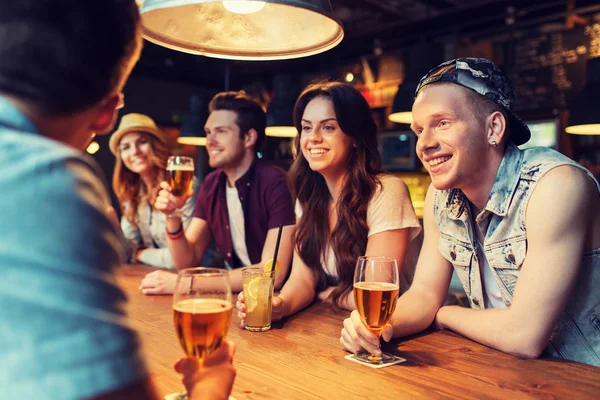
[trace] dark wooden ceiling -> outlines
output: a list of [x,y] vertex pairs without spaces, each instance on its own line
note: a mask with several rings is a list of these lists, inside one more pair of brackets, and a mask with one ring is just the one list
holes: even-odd
[[135,74],[155,77],[198,85],[208,88],[223,89],[226,71],[230,71],[231,89],[258,76],[268,76],[282,70],[302,73],[327,69],[361,56],[370,56],[374,53],[396,51],[416,42],[443,43],[460,39],[476,40],[487,37],[551,26],[566,26],[570,14],[590,18],[600,13],[600,1],[596,0],[331,0],[334,15],[344,24],[345,38],[337,47],[325,53],[301,59],[265,62],[246,62],[215,59],[181,53],[146,42],[141,59],[136,68]]

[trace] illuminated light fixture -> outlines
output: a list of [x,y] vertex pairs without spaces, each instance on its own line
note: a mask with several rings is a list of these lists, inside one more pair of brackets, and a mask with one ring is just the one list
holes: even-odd
[[186,145],[202,146],[206,146],[206,137],[192,137],[180,136],[177,140],[178,143]]
[[414,95],[418,82],[414,81],[406,81],[399,85],[398,90],[393,100],[392,111],[388,118],[392,122],[404,124],[412,124],[412,106]]
[[567,133],[573,134],[584,135],[600,135],[600,123],[595,124],[586,124],[570,126],[565,129]]
[[443,49],[440,45],[428,43],[422,41],[409,46],[406,50],[404,55],[405,67],[404,80],[399,86],[393,101],[392,110],[388,119],[394,122],[404,124],[412,124],[412,106],[414,101],[416,89],[421,78],[434,66],[439,64],[442,60]]
[[389,115],[389,120],[396,123],[407,124],[412,124],[412,112],[410,111],[403,111],[401,112],[396,112]]
[[100,145],[96,141],[92,141],[88,146],[86,150],[87,152],[88,153],[93,155],[94,154],[100,149]]
[[197,95],[193,95],[190,99],[190,114],[183,117],[179,138],[176,140],[179,144],[199,146],[206,146],[206,137],[202,136],[204,133],[204,126],[207,119],[207,113],[201,96]]
[[349,83],[353,81],[354,79],[355,78],[353,73],[349,72],[345,75],[345,81]]
[[266,136],[277,137],[282,137],[293,138],[297,136],[298,132],[294,126],[268,126],[265,131]]
[[573,105],[569,110],[569,125],[565,130],[568,134],[589,135],[600,135],[600,115],[598,111],[600,104],[600,58],[595,58],[587,60],[587,76],[586,85],[577,98]]
[[234,0],[228,1],[223,1],[223,6],[229,11],[233,13],[242,14],[249,14],[257,12],[263,9],[265,5],[264,1],[235,0]]
[[266,117],[266,127],[265,132],[266,136],[275,137],[293,138],[297,136],[298,132],[293,123],[293,112],[295,103],[300,91],[295,79],[289,74],[278,74],[273,79],[273,87],[274,95],[267,108]]
[[[277,60],[303,57],[323,52],[332,48],[342,41],[344,34],[341,22],[333,16],[329,0],[276,0],[258,1],[248,0],[240,1],[194,0],[146,0],[141,9],[143,36],[148,40],[161,46],[188,53],[226,59],[249,60]],[[239,3],[250,3],[241,5],[258,7],[262,2],[263,8],[247,14],[240,13]],[[235,2],[234,12],[228,11]]]

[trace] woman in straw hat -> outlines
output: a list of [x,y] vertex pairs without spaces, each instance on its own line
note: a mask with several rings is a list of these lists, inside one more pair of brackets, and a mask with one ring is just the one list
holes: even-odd
[[[160,187],[160,182],[169,180],[166,169],[167,160],[170,155],[165,134],[159,129],[151,118],[143,114],[131,113],[123,116],[118,128],[111,136],[109,146],[116,159],[113,177],[113,189],[119,201],[122,214],[121,227],[125,236],[132,245],[130,261],[143,263],[164,268],[175,268],[167,244],[164,213],[154,209],[153,205]],[[195,201],[195,195],[188,199],[181,211],[184,229],[191,223]],[[194,193],[197,192],[198,182],[194,178]]]

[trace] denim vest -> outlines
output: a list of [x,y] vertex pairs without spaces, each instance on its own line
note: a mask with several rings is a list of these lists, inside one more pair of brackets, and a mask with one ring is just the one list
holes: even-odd
[[[477,222],[490,218],[483,244],[485,256],[493,271],[493,275],[505,305],[510,308],[516,283],[527,252],[527,233],[525,223],[525,215],[529,199],[539,180],[549,171],[558,166],[569,165],[582,169],[593,179],[600,192],[600,187],[589,171],[558,152],[545,148],[535,148],[522,151],[509,142],[486,205]],[[600,248],[583,253],[581,273],[567,305],[545,351],[550,355],[600,366],[600,275]],[[436,191],[434,200],[433,211],[440,232],[439,249],[441,255],[451,263],[462,284],[473,309],[484,309],[484,301],[480,271],[477,237],[473,224],[468,200],[461,190],[455,189]]]

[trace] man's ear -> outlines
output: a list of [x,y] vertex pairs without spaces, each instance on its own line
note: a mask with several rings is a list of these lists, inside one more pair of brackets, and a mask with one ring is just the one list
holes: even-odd
[[486,129],[487,137],[488,142],[491,143],[492,141],[496,143],[501,143],[506,133],[507,121],[503,114],[499,111],[495,111],[488,117]]
[[99,134],[107,133],[112,130],[117,116],[117,107],[120,103],[122,94],[113,94],[104,100],[101,104],[97,106],[97,114],[95,119],[92,123],[90,130]]
[[257,131],[253,128],[252,128],[245,133],[243,137],[244,143],[245,148],[254,147],[257,141],[258,137]]

